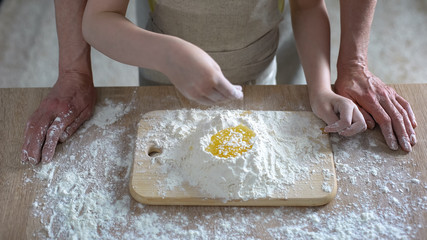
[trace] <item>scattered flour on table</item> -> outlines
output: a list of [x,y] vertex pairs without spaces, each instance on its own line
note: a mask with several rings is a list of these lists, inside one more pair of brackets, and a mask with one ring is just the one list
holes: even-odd
[[[147,145],[152,145],[157,149],[161,149],[161,155],[153,158],[153,164],[161,163],[160,172],[165,173],[165,181],[159,180],[158,185],[159,193],[164,196],[167,191],[180,186],[186,181],[192,186],[196,186],[207,197],[227,200],[238,199],[246,200],[271,197],[286,198],[286,193],[296,182],[308,179],[313,165],[327,166],[327,161],[333,156],[328,156],[320,150],[328,147],[329,141],[320,129],[325,124],[307,111],[304,116],[281,111],[196,110],[187,110],[167,111],[161,118],[151,124],[151,128],[137,144],[137,152],[143,152]],[[224,137],[217,144],[222,145],[217,156],[207,150],[210,145],[212,136],[226,129],[234,128],[243,125],[253,131],[255,135],[247,142],[242,140],[246,134],[233,129],[227,136],[233,136],[229,139]],[[323,190],[327,192],[332,192],[332,169],[325,169],[329,174],[329,179],[325,180]],[[230,154],[235,149],[242,149],[248,145],[252,144],[250,150]],[[309,139],[320,139],[316,143]]]
[[105,127],[114,123],[118,120],[124,115],[128,113],[131,109],[131,107],[122,103],[117,104],[113,104],[112,100],[108,99],[107,99],[102,103],[103,104],[96,107],[93,115],[92,118],[81,127],[80,131],[84,131],[88,129],[88,128],[92,126],[96,126],[101,129],[104,129]]
[[[40,220],[41,228],[33,234],[33,239],[416,239],[419,232],[425,230],[425,226],[409,224],[408,219],[420,224],[427,209],[427,197],[417,197],[427,195],[427,183],[417,175],[410,175],[407,169],[417,163],[409,160],[405,162],[377,147],[384,144],[378,132],[370,131],[352,138],[347,138],[331,135],[337,172],[338,184],[338,193],[333,202],[325,207],[302,208],[286,207],[268,208],[256,207],[247,208],[241,207],[222,208],[218,207],[188,207],[170,206],[167,211],[155,206],[147,206],[136,202],[130,197],[128,189],[130,169],[135,141],[136,123],[124,126],[120,124],[120,118],[126,113],[116,109],[125,109],[127,104],[110,102],[101,103],[93,118],[99,121],[97,125],[91,120],[85,124],[90,127],[79,131],[68,141],[60,146],[52,163],[34,167],[34,171],[29,168],[27,175],[23,180],[23,184],[43,184],[33,203],[34,217]],[[354,159],[346,153],[349,148],[354,149],[357,155]],[[259,227],[265,228],[269,235],[260,235]],[[102,113],[110,112],[110,116],[100,118],[100,108]],[[136,105],[128,113],[138,110]],[[94,140],[95,132],[99,137]],[[390,173],[385,175],[379,173]]]

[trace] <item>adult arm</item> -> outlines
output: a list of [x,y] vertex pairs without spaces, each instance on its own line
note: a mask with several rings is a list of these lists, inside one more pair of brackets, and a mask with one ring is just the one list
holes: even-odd
[[337,132],[342,135],[347,136],[353,135],[365,130],[366,125],[362,115],[355,104],[348,99],[334,93],[331,88],[330,79],[330,30],[328,17],[325,4],[323,0],[313,1],[303,1],[291,0],[290,2],[292,17],[292,24],[297,48],[304,71],[307,82],[311,107],[314,113],[328,124],[324,131],[333,132]]
[[59,47],[59,62],[58,77],[57,81],[47,96],[43,100],[38,108],[31,116],[28,121],[24,135],[24,141],[21,156],[21,161],[36,164],[41,161],[48,162],[53,158],[57,144],[66,140],[78,129],[78,127],[92,115],[96,99],[96,92],[93,85],[90,54],[90,47],[85,41],[81,32],[83,14],[86,4],[86,0],[76,0],[72,1],[64,0],[55,0],[55,10],[57,31]]
[[341,0],[341,41],[339,55],[337,63],[337,69],[338,77],[335,84],[335,88],[337,93],[354,101],[359,107],[366,121],[368,128],[373,128],[377,121],[388,146],[393,150],[397,150],[399,145],[406,151],[411,151],[411,145],[416,144],[416,138],[414,128],[417,126],[415,116],[410,105],[407,101],[396,93],[394,89],[386,85],[377,77],[369,71],[367,56],[370,30],[376,4],[376,0]]
[[111,58],[126,64],[153,69],[164,73],[183,95],[190,99],[197,101],[204,104],[212,104],[223,101],[241,98],[243,97],[240,86],[234,86],[224,77],[218,64],[205,52],[196,46],[181,39],[163,34],[154,33],[138,27],[128,20],[125,16],[128,1],[118,0],[89,0],[85,12],[83,22],[83,33],[86,40],[94,47]]

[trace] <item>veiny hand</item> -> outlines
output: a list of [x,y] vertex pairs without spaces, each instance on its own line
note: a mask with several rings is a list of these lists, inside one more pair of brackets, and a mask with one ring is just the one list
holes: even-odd
[[351,136],[366,130],[366,124],[361,113],[356,105],[350,100],[344,97],[335,94],[332,90],[328,90],[324,92],[317,92],[310,97],[311,106],[313,111],[316,115],[327,123],[327,126],[324,130],[327,132],[335,132],[341,135],[346,136]]
[[384,84],[379,78],[374,75],[365,67],[356,67],[340,71],[336,80],[335,87],[337,93],[354,101],[359,107],[366,121],[368,128],[373,129],[377,121],[388,146],[394,150],[398,150],[398,141],[403,150],[409,152],[416,143],[416,137],[414,129],[417,125],[415,117],[410,105],[407,101],[396,93],[394,89]]
[[31,116],[28,121],[24,136],[24,141],[22,149],[21,160],[24,163],[28,162],[35,164],[41,162],[48,162],[52,160],[58,142],[65,142],[86,120],[90,118],[93,112],[96,99],[96,93],[91,76],[74,72],[60,74],[58,80],[48,95],[42,102],[37,110]]
[[189,99],[205,105],[210,105],[221,102],[243,98],[242,87],[238,85],[232,85],[224,76],[219,66],[206,52],[192,44],[174,37],[171,51],[166,66],[163,71],[167,75],[170,80],[183,95]]

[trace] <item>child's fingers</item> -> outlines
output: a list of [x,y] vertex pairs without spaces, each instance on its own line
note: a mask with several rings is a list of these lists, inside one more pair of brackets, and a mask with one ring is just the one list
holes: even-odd
[[353,111],[352,118],[352,122],[351,126],[347,128],[340,132],[339,133],[340,135],[347,136],[351,136],[364,131],[368,128],[367,127],[364,116],[363,115],[356,106],[355,108],[354,106]]
[[235,85],[233,85],[224,77],[218,84],[216,87],[216,91],[217,90],[227,99],[241,99],[243,98],[243,94],[241,86]]
[[345,107],[340,107],[338,110],[340,119],[334,123],[325,127],[325,131],[328,132],[340,132],[351,126],[352,120],[352,115],[353,109],[348,107],[349,106],[343,106]]
[[213,91],[206,96],[208,99],[215,103],[221,102],[226,100],[226,97],[218,91],[214,89]]

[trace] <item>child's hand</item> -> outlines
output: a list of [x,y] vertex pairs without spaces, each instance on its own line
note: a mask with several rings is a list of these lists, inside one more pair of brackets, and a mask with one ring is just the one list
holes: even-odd
[[364,131],[368,128],[366,124],[363,116],[354,102],[353,102],[347,98],[335,94],[332,90],[328,91],[321,93],[317,93],[310,98],[312,110],[316,115],[327,123],[327,127],[325,127],[325,132],[336,132],[344,136],[351,136]]
[[233,85],[224,77],[218,64],[205,52],[203,50],[192,44],[177,38],[171,38],[172,44],[170,49],[169,56],[165,62],[162,72],[166,74],[170,80],[184,96],[190,99],[206,105],[209,105],[221,102],[243,98],[242,88],[238,85]]
[[243,94],[240,86],[233,86],[223,75],[219,66],[208,54],[198,47],[182,39],[165,34],[156,33],[142,29],[136,26],[125,17],[128,1],[112,1],[98,0],[93,0],[87,2],[82,24],[82,29],[84,40],[99,51],[112,58],[123,63],[159,71],[165,74],[169,79],[185,97],[203,104],[213,104],[230,100],[239,99],[243,98]]

